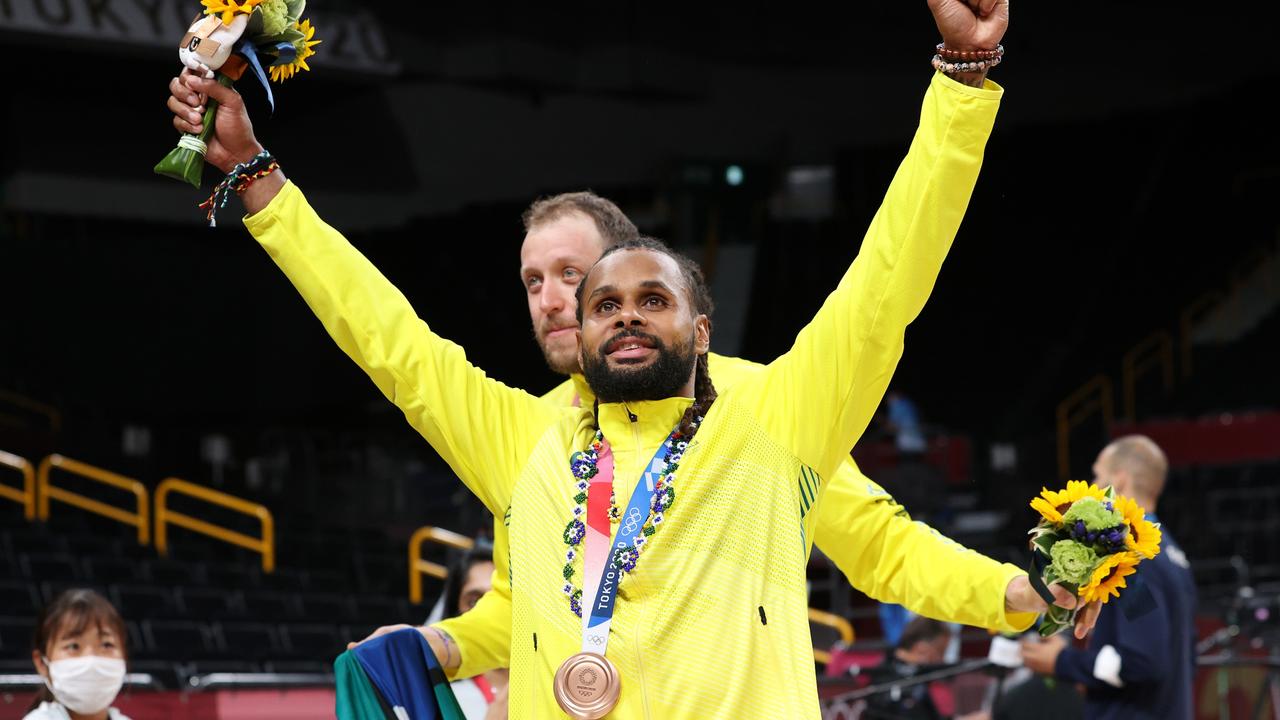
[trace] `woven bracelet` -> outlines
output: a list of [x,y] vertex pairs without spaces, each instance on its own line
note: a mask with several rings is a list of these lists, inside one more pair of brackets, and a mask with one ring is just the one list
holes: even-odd
[[255,181],[270,174],[279,168],[279,164],[271,154],[264,150],[248,162],[237,164],[215,188],[209,198],[198,206],[206,210],[210,228],[216,226],[216,211],[226,206],[232,192],[238,194],[242,193]]

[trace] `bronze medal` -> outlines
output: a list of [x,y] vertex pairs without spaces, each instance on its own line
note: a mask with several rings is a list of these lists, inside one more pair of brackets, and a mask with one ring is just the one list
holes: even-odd
[[617,704],[620,693],[620,677],[614,665],[602,655],[588,652],[580,652],[568,658],[557,671],[553,683],[555,697],[561,709],[573,720],[598,720],[608,714]]

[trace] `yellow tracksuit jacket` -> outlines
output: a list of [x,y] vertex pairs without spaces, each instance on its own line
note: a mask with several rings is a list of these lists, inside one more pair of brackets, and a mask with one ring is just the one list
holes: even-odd
[[[1036,613],[1005,613],[1005,590],[1011,579],[1026,572],[1011,564],[1001,563],[964,547],[921,522],[912,521],[906,510],[849,459],[843,463],[828,483],[818,513],[814,542],[859,590],[880,601],[903,604],[915,612],[936,619],[1005,632],[1022,632],[1037,619]],[[451,635],[463,659],[453,677],[465,678],[510,665],[511,615],[509,536],[505,514],[494,516],[494,570],[491,588],[470,611],[434,625]],[[711,353],[708,369],[718,390],[725,390],[764,367],[756,362]],[[595,397],[581,375],[575,375],[541,397],[557,407],[592,406]]]
[[[620,583],[608,654],[622,674],[622,695],[611,719],[818,717],[819,712],[806,611],[805,566],[825,479],[835,472],[870,420],[902,352],[905,328],[921,311],[964,214],[1002,91],[968,88],[935,76],[923,103],[921,125],[850,270],[785,355],[722,392],[684,455],[677,484],[678,498],[635,569]],[[587,409],[563,409],[492,380],[467,361],[462,348],[434,334],[368,261],[312,210],[291,183],[262,211],[245,219],[246,225],[292,282],[341,348],[357,362],[493,513],[509,512],[512,611],[510,717],[562,718],[550,688],[555,670],[581,646],[581,624],[562,593],[563,530],[575,505],[569,456],[587,445],[598,426],[613,446],[619,505],[627,503],[633,482],[692,399],[601,404],[596,417]]]

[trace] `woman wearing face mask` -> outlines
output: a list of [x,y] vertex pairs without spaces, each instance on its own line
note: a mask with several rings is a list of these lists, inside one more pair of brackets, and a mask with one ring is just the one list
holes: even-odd
[[123,620],[108,600],[92,590],[72,589],[62,593],[42,611],[35,631],[32,657],[37,671],[44,679],[46,686],[37,696],[24,720],[129,720],[110,705],[121,689],[125,675],[125,628]]

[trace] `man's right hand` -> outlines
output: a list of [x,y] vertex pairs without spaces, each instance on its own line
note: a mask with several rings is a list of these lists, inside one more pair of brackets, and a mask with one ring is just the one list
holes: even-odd
[[178,77],[172,79],[169,85],[171,95],[166,106],[174,113],[173,126],[181,132],[199,134],[203,129],[203,115],[207,98],[211,97],[218,102],[214,123],[214,131],[207,142],[205,160],[226,174],[237,164],[249,161],[263,149],[256,139],[242,99],[234,89],[220,85],[215,79],[204,78],[185,68]]
[[[1006,587],[1005,606],[1007,612],[1031,612],[1042,614],[1048,610],[1048,606],[1033,588],[1027,574],[1022,574],[1014,577]],[[1094,601],[1080,607],[1075,620],[1075,638],[1084,639],[1096,624],[1102,606],[1100,602]],[[1059,583],[1053,583],[1047,587],[1055,598],[1055,605],[1067,609],[1076,609],[1079,604],[1079,597],[1068,591]]]

